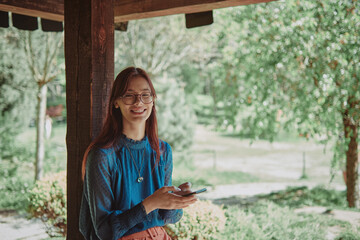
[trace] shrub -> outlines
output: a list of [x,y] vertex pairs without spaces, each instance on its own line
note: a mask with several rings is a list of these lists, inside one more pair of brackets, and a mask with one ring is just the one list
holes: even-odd
[[221,233],[223,237],[219,239],[235,240],[242,239],[266,240],[273,239],[296,239],[309,240],[318,239],[316,240],[326,239],[327,228],[331,225],[337,224],[335,220],[330,220],[325,216],[309,214],[297,214],[287,207],[281,207],[269,201],[262,201],[246,210],[235,207],[231,207],[226,210],[227,220],[225,230]]
[[64,236],[66,235],[66,226],[67,222],[66,217],[66,172],[62,170],[62,172],[51,174],[36,182],[35,187],[30,191],[29,202],[29,212],[33,217],[40,218],[45,224],[47,229],[47,233],[51,236],[55,236],[60,234]]
[[160,138],[169,143],[172,147],[174,151],[185,152],[183,158],[185,159],[189,158],[187,151],[192,145],[194,133],[195,131],[196,117],[191,107],[186,101],[186,97],[184,91],[174,79],[169,79],[165,78],[163,79],[159,79],[156,88],[158,91],[158,98],[157,102],[159,134]]
[[341,232],[335,239],[336,240],[358,240],[360,235],[360,227],[351,226]]
[[184,214],[181,220],[175,224],[165,226],[165,228],[169,235],[175,240],[189,240],[212,239],[217,239],[216,236],[219,232],[223,230],[225,225],[226,220],[224,210],[220,207],[211,203],[210,201],[200,201],[199,201],[185,209],[184,210]]
[[28,205],[28,192],[31,187],[31,182],[21,178],[17,177],[5,177],[0,180],[0,209],[14,210],[21,211],[26,211],[26,207],[24,207]]

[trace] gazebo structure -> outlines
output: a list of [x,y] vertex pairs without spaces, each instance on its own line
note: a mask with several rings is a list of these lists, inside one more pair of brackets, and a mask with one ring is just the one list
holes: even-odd
[[106,112],[109,93],[114,77],[114,26],[120,23],[125,23],[131,20],[178,14],[187,14],[187,28],[212,23],[212,16],[211,11],[214,9],[274,1],[272,0],[131,0],[126,1],[118,0],[39,0],[35,1],[27,0],[0,0],[0,24],[4,26],[2,21],[8,16],[7,12],[13,12],[13,23],[17,22],[21,29],[33,30],[34,26],[27,26],[28,21],[21,20],[25,16],[40,17],[43,30],[62,30],[62,21],[64,21],[65,41],[66,87],[67,119],[67,133],[66,137],[67,151],[67,239],[83,239],[78,226],[79,212],[82,194],[81,166],[83,154],[93,137],[97,136],[102,125],[103,118]]

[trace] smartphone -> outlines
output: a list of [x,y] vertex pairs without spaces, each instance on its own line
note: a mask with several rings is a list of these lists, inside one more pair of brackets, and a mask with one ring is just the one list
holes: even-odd
[[194,191],[184,195],[181,196],[185,197],[190,196],[196,194],[202,193],[208,190],[205,188],[201,188],[203,189],[200,189],[196,191]]

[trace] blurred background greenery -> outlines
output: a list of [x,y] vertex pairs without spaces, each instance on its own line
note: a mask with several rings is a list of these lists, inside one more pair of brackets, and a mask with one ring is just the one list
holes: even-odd
[[[154,82],[158,97],[157,105],[160,137],[171,144],[174,152],[174,185],[190,180],[195,187],[266,181],[270,178],[238,170],[216,168],[212,163],[200,169],[194,157],[207,155],[221,163],[221,156],[211,156],[217,152],[206,146],[208,138],[195,144],[194,137],[198,126],[218,132],[221,138],[246,140],[250,144],[259,141],[323,144],[325,150],[331,153],[331,161],[321,164],[328,164],[329,173],[327,181],[339,180],[341,172],[356,159],[350,152],[358,153],[360,108],[359,58],[360,48],[360,12],[359,0],[303,1],[291,0],[218,10],[214,12],[215,21],[213,25],[192,29],[185,29],[183,16],[173,16],[133,21],[129,23],[127,32],[115,32],[115,75],[127,66],[133,65],[146,69]],[[0,176],[0,209],[13,209],[20,212],[30,211],[35,216],[48,203],[64,197],[55,181],[51,182],[56,196],[50,196],[38,190],[42,185],[34,181],[37,150],[37,132],[39,120],[40,87],[46,86],[47,92],[44,100],[49,117],[43,124],[45,138],[43,142],[45,151],[42,169],[45,176],[55,175],[66,169],[66,98],[62,34],[50,34],[39,31],[29,32],[9,28],[0,30]],[[357,239],[360,229],[344,222],[340,223],[320,216],[294,214],[291,209],[298,206],[320,205],[347,210],[346,192],[322,189],[327,192],[304,190],[306,197],[295,206],[291,190],[275,199],[272,195],[247,207],[227,206],[222,207],[227,220],[224,226],[215,229],[208,239],[325,239],[327,228],[335,225],[339,227],[337,239]],[[64,214],[63,208],[55,204],[50,207],[60,215]],[[269,228],[269,223],[289,228],[285,234],[282,228]],[[320,229],[313,229],[311,221],[319,223]],[[59,233],[49,230],[51,237]],[[63,228],[64,218],[58,228]],[[182,239],[193,239],[191,235]]]

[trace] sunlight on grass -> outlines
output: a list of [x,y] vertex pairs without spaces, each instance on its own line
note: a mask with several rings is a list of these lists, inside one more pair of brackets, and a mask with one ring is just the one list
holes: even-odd
[[203,168],[196,168],[188,164],[175,164],[173,172],[173,185],[177,186],[184,182],[191,182],[194,188],[202,186],[214,186],[219,185],[232,184],[252,182],[257,182],[258,178],[250,174],[237,171],[221,171],[211,168],[201,169]]

